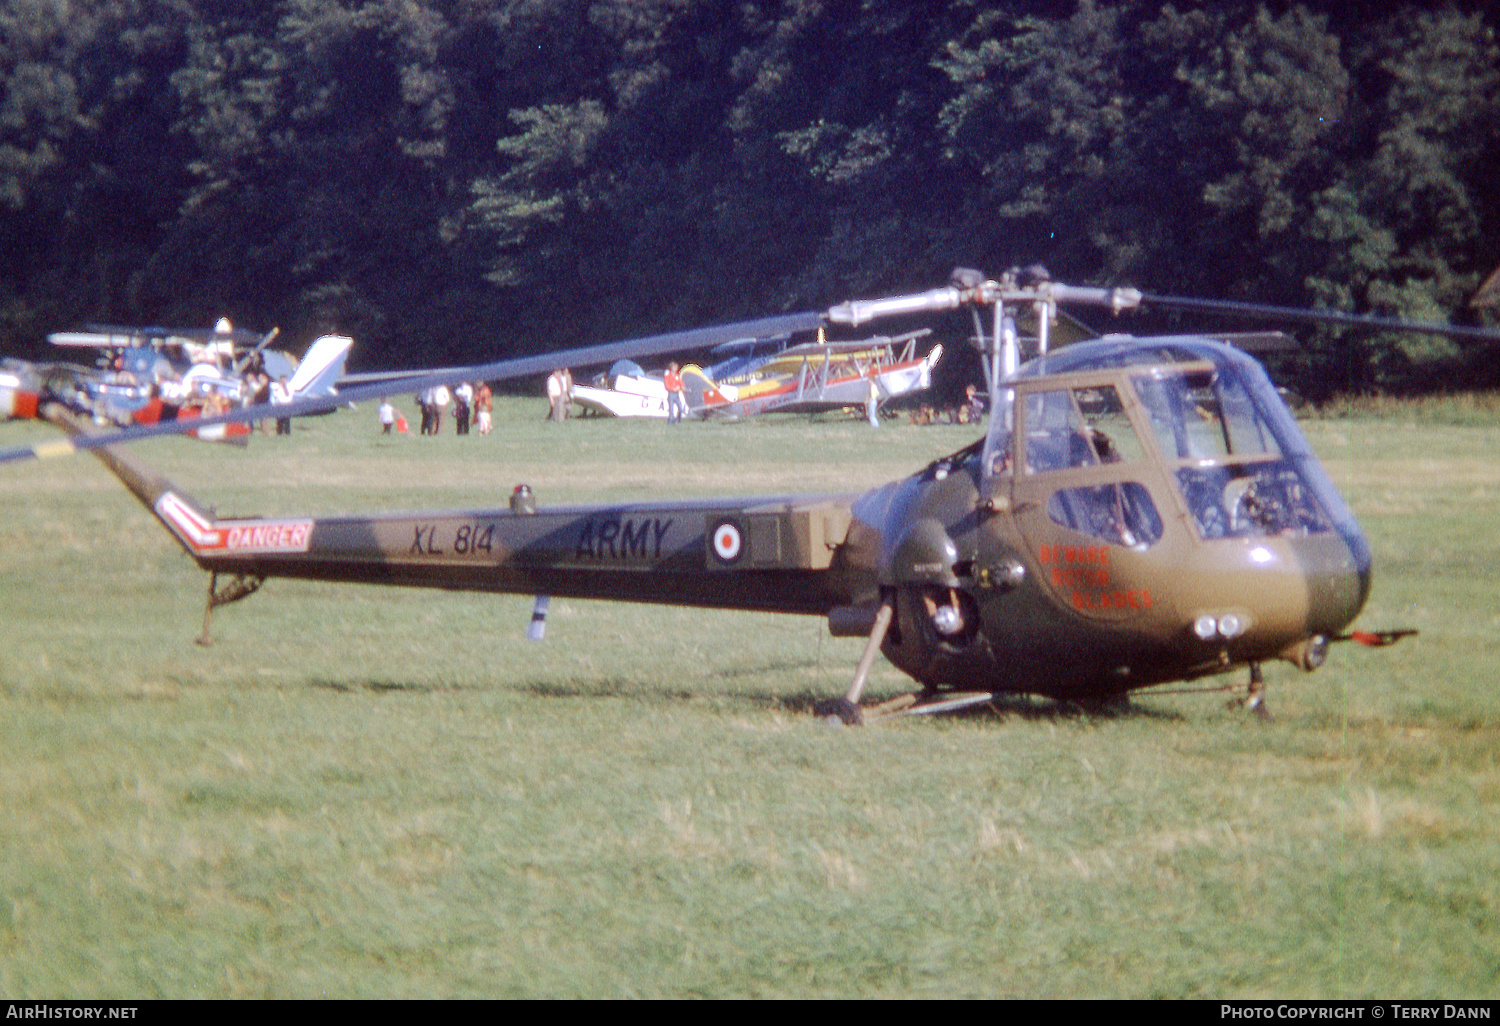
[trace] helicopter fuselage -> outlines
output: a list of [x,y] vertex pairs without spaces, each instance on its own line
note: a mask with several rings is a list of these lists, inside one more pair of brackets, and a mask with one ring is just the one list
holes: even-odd
[[1039,693],[1060,697],[1105,694],[1210,674],[1280,656],[1310,669],[1321,663],[1328,640],[1355,619],[1369,593],[1371,566],[1369,545],[1258,363],[1210,339],[1113,340],[1078,346],[1025,367],[1003,391],[985,440],[856,502],[850,543],[876,556],[871,576],[888,584],[896,614],[882,651],[899,668],[931,687]]
[[[528,494],[514,495],[509,508],[264,519],[217,519],[114,446],[94,449],[207,571],[246,578],[246,593],[269,577],[617,600],[826,616],[835,634],[862,635],[928,690],[1037,693],[1061,698],[1108,695],[1283,657],[1311,670],[1321,663],[1328,641],[1355,618],[1370,591],[1370,547],[1258,362],[1209,339],[1185,337],[1084,343],[1032,361],[1000,384],[986,436],[909,477],[861,494],[537,508]],[[76,435],[86,428],[58,411],[48,414]]]

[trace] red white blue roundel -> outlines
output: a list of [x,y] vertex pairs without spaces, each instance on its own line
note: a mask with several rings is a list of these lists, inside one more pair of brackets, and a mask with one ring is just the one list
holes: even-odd
[[735,563],[741,558],[744,548],[742,530],[737,521],[729,519],[716,521],[711,529],[710,542],[715,560],[725,564]]

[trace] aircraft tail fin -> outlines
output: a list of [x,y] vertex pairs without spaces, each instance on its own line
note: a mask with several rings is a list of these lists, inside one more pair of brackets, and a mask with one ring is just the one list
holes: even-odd
[[[174,488],[171,482],[122,449],[103,444],[90,450],[174,536],[188,553],[203,566],[200,554],[206,540],[217,534],[213,515]],[[40,417],[60,428],[71,437],[90,433],[89,425],[60,404],[46,403],[39,411]]]
[[345,364],[354,340],[346,336],[327,335],[319,338],[310,347],[288,383],[288,387],[294,398],[303,398],[333,394],[335,383],[345,374]]
[[714,381],[705,370],[695,364],[688,364],[682,368],[680,373],[689,408],[696,410],[710,404],[724,404],[727,400]]

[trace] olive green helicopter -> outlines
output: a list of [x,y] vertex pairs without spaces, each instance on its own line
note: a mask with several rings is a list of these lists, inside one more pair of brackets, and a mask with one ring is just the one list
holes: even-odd
[[[821,715],[846,723],[957,709],[1009,694],[1033,694],[1064,701],[1111,702],[1139,690],[1245,669],[1249,681],[1234,687],[1246,709],[1267,717],[1262,664],[1283,659],[1308,672],[1323,664],[1334,641],[1386,644],[1409,631],[1350,631],[1372,588],[1371,547],[1260,363],[1225,336],[1193,334],[1147,337],[1112,335],[1051,350],[1048,337],[1062,306],[1120,311],[1150,306],[1497,338],[1497,332],[1364,316],[1146,295],[1133,289],[1069,286],[1032,267],[992,278],[964,268],[930,291],[407,377],[406,390],[462,380],[498,380],[702,347],[724,340],[970,310],[989,390],[987,429],[975,442],[903,479],[862,493],[543,507],[523,485],[495,508],[336,516],[219,518],[127,452],[123,443],[183,428],[155,424],[105,432],[91,427],[15,373],[0,375],[0,415],[35,415],[64,429],[61,440],[0,451],[0,463],[88,448],[110,469],[210,575],[202,639],[206,644],[213,609],[253,594],[269,577],[535,595],[533,628],[539,637],[550,596],[799,614],[826,618],[832,635],[867,639],[847,692],[820,705]],[[880,653],[921,687],[877,706],[861,703],[868,675]],[[276,416],[294,416],[381,395],[392,387],[381,383],[276,408]],[[255,407],[202,420],[204,425],[266,417],[267,409]],[[1022,343],[1035,347],[1036,357],[1021,363]]]

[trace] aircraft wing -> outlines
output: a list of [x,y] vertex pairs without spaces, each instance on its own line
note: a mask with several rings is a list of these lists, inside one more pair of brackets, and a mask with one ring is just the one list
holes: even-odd
[[908,342],[932,334],[932,329],[925,328],[893,337],[883,336],[876,336],[861,340],[856,340],[825,342],[809,342],[789,347],[777,355],[780,357],[810,355],[858,353],[880,348],[903,346]]
[[124,348],[142,344],[149,340],[149,336],[138,334],[103,332],[54,332],[47,335],[48,343],[61,347],[114,348]]
[[[84,331],[51,333],[47,336],[50,344],[67,347],[121,348],[143,345],[155,341],[179,344],[189,342],[202,344],[222,339],[224,335],[211,328],[178,328],[158,326],[143,326],[87,324]],[[239,346],[253,346],[261,340],[261,336],[247,329],[233,329],[228,336]]]

